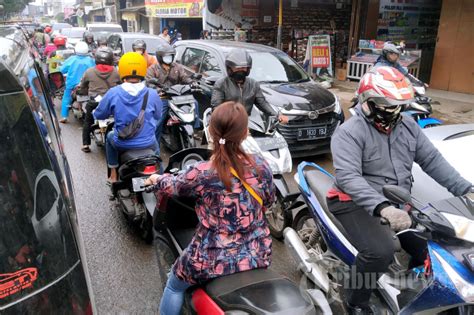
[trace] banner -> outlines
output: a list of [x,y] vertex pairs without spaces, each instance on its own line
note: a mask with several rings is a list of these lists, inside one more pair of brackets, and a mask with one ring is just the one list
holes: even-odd
[[204,0],[146,0],[145,3],[147,15],[148,16],[163,18],[202,18],[202,10],[204,6]]
[[330,35],[311,35],[308,39],[308,43],[305,60],[309,61],[309,73],[319,76],[326,74],[333,77],[332,61],[331,54],[330,39]]

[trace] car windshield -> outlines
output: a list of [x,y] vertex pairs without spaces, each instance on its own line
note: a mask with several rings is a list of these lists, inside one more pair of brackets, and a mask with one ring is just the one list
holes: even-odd
[[[145,41],[147,46],[147,52],[154,54],[156,53],[157,47],[165,41],[156,36],[152,37],[151,36],[149,37],[140,37],[139,39]],[[129,52],[132,51],[132,45],[134,41],[139,38],[127,38],[125,39],[124,40],[124,46],[125,52]]]
[[249,76],[254,79],[260,82],[277,83],[295,83],[309,81],[309,77],[300,66],[289,57],[289,56],[282,52],[251,52],[250,54],[252,58],[252,68]]
[[61,30],[61,34],[71,38],[82,38],[85,31],[85,28],[79,28],[81,29],[74,28],[70,28],[68,29],[63,29]]
[[67,23],[57,23],[52,25],[52,30],[54,31],[58,31],[65,28],[72,28],[72,25],[71,25]]
[[119,33],[123,32],[122,28],[119,26],[92,26],[88,28],[89,30],[90,31],[94,33],[104,32],[111,33]]

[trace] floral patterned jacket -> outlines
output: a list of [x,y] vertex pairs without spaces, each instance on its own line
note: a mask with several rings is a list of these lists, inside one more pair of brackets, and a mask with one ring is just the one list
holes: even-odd
[[248,167],[249,171],[245,175],[245,180],[263,200],[263,206],[248,192],[238,179],[232,176],[232,192],[227,191],[212,166],[210,161],[200,162],[175,176],[168,174],[161,176],[155,188],[158,194],[192,197],[196,198],[196,204],[195,208],[199,221],[195,234],[191,242],[176,262],[173,269],[178,278],[192,284],[200,283],[213,278],[253,269],[267,267],[271,264],[272,241],[264,214],[265,210],[273,206],[275,195],[272,171],[262,157],[254,156],[256,168]]

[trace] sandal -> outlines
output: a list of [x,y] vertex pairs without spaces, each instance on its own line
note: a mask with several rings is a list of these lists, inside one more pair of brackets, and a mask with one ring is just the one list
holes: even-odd
[[64,124],[67,123],[67,118],[62,118],[64,119],[60,119],[59,122]]
[[85,146],[81,148],[82,151],[86,153],[90,153],[91,151],[89,147],[90,146]]

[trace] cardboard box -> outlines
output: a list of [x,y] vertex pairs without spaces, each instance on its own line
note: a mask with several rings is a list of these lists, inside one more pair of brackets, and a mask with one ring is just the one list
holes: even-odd
[[336,69],[336,79],[340,81],[346,81],[347,77],[347,69]]

